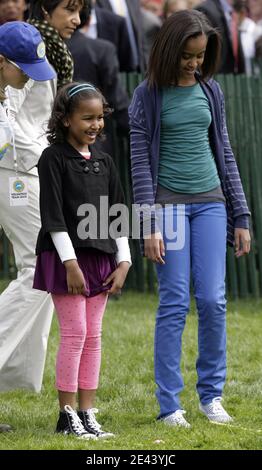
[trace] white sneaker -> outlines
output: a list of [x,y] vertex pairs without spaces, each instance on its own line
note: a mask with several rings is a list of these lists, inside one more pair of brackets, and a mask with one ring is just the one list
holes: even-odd
[[161,419],[164,422],[168,425],[173,426],[178,426],[188,428],[192,427],[191,426],[185,419],[183,416],[186,412],[185,410],[178,409],[173,413]]
[[226,424],[233,421],[232,417],[226,412],[221,403],[222,399],[222,397],[217,397],[212,400],[212,402],[206,405],[202,405],[200,402],[199,408],[201,412],[205,414],[210,421],[217,424]]

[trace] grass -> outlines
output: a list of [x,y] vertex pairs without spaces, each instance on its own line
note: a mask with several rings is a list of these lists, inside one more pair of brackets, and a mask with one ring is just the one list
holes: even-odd
[[192,429],[170,428],[156,421],[158,406],[154,395],[155,389],[153,373],[153,349],[154,319],[157,302],[157,296],[129,292],[123,294],[119,300],[109,302],[104,322],[103,333],[103,356],[100,387],[98,393],[96,406],[100,409],[99,418],[105,429],[116,433],[116,438],[107,441],[85,442],[69,437],[54,435],[58,407],[54,382],[54,368],[58,337],[57,323],[55,316],[50,337],[42,394],[37,394],[19,390],[1,394],[1,421],[11,423],[15,429],[14,433],[1,434],[0,449],[53,449],[126,450],[216,449],[255,450],[262,449],[262,349],[261,342],[262,320],[262,301],[253,300],[228,303],[228,378],[224,393],[226,410],[235,417],[233,426],[213,426],[198,410],[198,399],[195,389],[196,378],[195,363],[197,348],[197,319],[193,304],[188,318],[183,340],[183,356],[182,367],[185,383],[185,389],[181,396],[182,402],[187,411],[186,417],[192,425]]

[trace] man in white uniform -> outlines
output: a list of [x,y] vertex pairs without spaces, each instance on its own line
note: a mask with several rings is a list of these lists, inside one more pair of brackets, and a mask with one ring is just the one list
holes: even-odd
[[[38,31],[34,28],[35,36],[30,33],[32,26],[19,22],[10,22],[0,27],[0,54],[30,77],[24,88],[16,95],[20,98],[12,101],[12,108],[8,108],[8,99],[0,104],[0,223],[13,246],[18,275],[17,279],[13,280],[0,296],[0,390],[4,391],[19,388],[26,388],[39,392],[41,388],[48,336],[52,318],[53,306],[49,295],[32,289],[35,261],[34,251],[38,232],[40,228],[39,203],[39,186],[36,165],[43,149],[47,146],[44,136],[43,122],[48,119],[56,88],[55,73],[45,58],[45,46]],[[16,90],[10,88],[4,92],[11,97]],[[16,130],[16,120],[20,120],[24,124]],[[27,100],[30,91],[32,98]],[[14,132],[16,144],[14,147]],[[34,87],[37,82],[40,86]]]

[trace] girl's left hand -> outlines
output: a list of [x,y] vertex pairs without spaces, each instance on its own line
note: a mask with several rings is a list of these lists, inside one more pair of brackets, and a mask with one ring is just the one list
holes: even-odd
[[122,288],[129,270],[130,266],[131,266],[129,262],[123,261],[122,263],[121,261],[115,271],[109,276],[103,284],[103,286],[105,286],[112,282],[112,286],[111,287],[107,292],[110,294],[116,294],[120,292]]
[[235,256],[238,258],[245,254],[248,254],[250,251],[250,246],[251,240],[250,233],[248,229],[239,228],[235,228],[234,236],[235,238],[235,242],[234,246],[235,252]]

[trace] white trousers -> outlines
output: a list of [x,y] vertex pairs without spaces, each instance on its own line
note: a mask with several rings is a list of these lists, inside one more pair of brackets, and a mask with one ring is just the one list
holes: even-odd
[[0,296],[0,391],[6,391],[18,388],[25,388],[39,392],[41,389],[49,331],[52,319],[53,305],[50,295],[32,288],[36,258],[34,253],[38,234],[40,227],[39,200],[39,181],[37,176],[29,174],[23,175],[28,177],[29,204],[25,206],[10,207],[9,198],[9,176],[14,176],[14,171],[0,168],[0,223],[13,246],[16,264],[18,272],[17,279],[13,280]]

